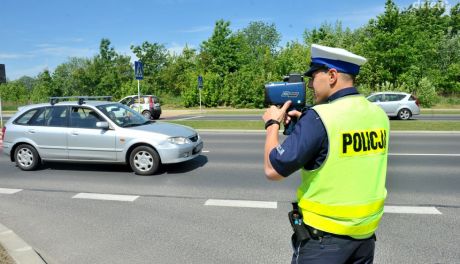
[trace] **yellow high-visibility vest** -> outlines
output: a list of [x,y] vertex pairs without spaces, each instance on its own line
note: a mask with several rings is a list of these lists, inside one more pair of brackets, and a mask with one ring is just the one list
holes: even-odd
[[298,203],[303,215],[303,219],[306,224],[326,232],[358,238],[366,238],[371,236],[377,228],[383,213],[384,200],[387,194],[385,187],[389,134],[389,119],[381,108],[371,103],[361,95],[348,95],[327,104],[318,105],[312,108],[317,112],[325,126],[329,142],[329,147],[327,157],[321,166],[314,170],[308,170],[302,169],[302,181],[297,192]]

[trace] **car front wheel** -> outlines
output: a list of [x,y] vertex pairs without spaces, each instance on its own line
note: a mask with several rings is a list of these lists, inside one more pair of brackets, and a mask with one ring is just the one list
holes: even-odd
[[146,146],[138,146],[131,152],[129,160],[131,168],[136,174],[145,176],[146,175],[151,175],[155,173],[159,167],[160,163],[160,159],[158,154],[153,148]]
[[30,171],[36,169],[40,163],[40,157],[38,153],[35,148],[30,145],[26,144],[22,144],[17,147],[14,154],[16,165],[22,170],[26,171]]
[[410,119],[410,118],[412,114],[410,110],[405,108],[401,109],[398,113],[398,118],[401,120],[406,120]]

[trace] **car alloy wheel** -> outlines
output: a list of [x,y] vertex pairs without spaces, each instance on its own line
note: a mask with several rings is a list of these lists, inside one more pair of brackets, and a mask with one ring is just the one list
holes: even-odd
[[156,172],[158,168],[160,163],[160,159],[158,154],[153,148],[146,146],[139,146],[132,151],[130,155],[130,165],[134,172],[139,175],[150,175]]
[[404,108],[402,109],[398,112],[398,118],[402,120],[407,120],[411,117],[411,113],[409,109]]
[[15,153],[14,155],[17,166],[22,170],[27,171],[33,170],[37,168],[39,164],[40,158],[35,148],[31,146],[26,144],[22,144],[16,148]]

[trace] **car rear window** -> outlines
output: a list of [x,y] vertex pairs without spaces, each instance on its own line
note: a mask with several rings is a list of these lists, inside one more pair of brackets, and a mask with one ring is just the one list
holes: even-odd
[[409,101],[416,101],[416,100],[415,96],[411,95],[409,99]]

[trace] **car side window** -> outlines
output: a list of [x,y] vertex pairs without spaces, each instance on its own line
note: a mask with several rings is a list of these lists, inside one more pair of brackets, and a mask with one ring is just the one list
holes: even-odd
[[98,129],[98,128],[95,123],[102,121],[107,121],[92,109],[84,107],[72,107],[71,110],[70,118],[71,122],[70,121],[70,126],[74,128],[83,128]]
[[46,108],[43,114],[45,121],[47,126],[58,127],[64,127],[68,126],[68,115],[67,106],[52,106]]
[[128,105],[130,103],[131,99],[132,98],[127,98],[123,99],[119,102],[126,105]]
[[46,126],[61,127],[65,127],[68,125],[67,114],[67,106],[51,106],[49,107],[44,107],[33,109],[27,112],[20,117],[15,121],[15,124],[34,126]]
[[381,95],[375,95],[370,97],[367,99],[371,102],[380,102],[381,100]]
[[388,101],[398,101],[402,100],[405,96],[404,94],[389,94],[387,95]]
[[44,109],[42,108],[37,108],[30,110],[23,114],[14,121],[14,124],[23,125],[33,125],[31,124],[30,124],[33,119],[34,121],[34,116],[36,116],[39,111]]

